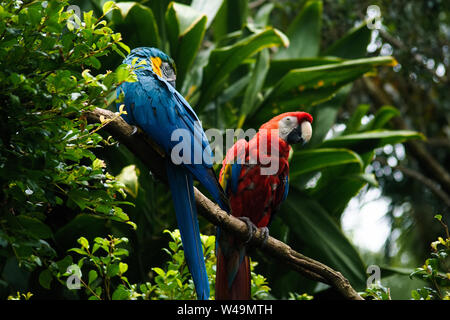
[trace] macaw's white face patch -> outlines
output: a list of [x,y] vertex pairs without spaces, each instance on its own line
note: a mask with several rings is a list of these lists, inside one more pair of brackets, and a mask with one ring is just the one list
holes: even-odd
[[278,124],[279,128],[279,137],[286,141],[288,136],[298,125],[298,121],[297,117],[291,116],[286,116],[280,120]]

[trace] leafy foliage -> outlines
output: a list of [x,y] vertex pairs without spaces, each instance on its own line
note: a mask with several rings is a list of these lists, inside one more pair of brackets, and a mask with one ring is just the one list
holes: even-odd
[[[79,276],[80,282],[84,288],[86,296],[91,300],[105,299],[110,300],[134,300],[138,299],[151,300],[189,300],[196,299],[195,287],[189,273],[185,260],[179,230],[171,231],[167,230],[163,232],[170,235],[171,240],[168,244],[168,248],[161,249],[168,254],[169,259],[165,264],[165,268],[153,267],[153,271],[151,281],[139,284],[130,284],[128,280],[124,275],[129,265],[122,261],[128,256],[128,250],[119,245],[128,242],[127,238],[118,239],[111,236],[107,238],[95,238],[92,248],[86,238],[82,237],[77,240],[81,247],[68,250],[83,256],[77,261],[77,266],[83,271]],[[216,257],[214,253],[215,249],[215,236],[209,236],[201,235],[204,252],[206,267],[210,283],[211,294],[214,295]],[[251,273],[252,277],[251,290],[253,299],[266,299],[270,290],[264,277],[254,272],[257,262],[251,261]],[[72,274],[68,272],[57,275],[61,282],[67,281]],[[296,298],[301,299],[305,297],[297,294]],[[87,275],[83,281],[83,274]]]
[[88,67],[98,68],[100,64],[98,58],[113,51],[124,53],[120,50],[130,50],[121,41],[121,36],[110,29],[104,20],[94,18],[91,11],[84,13],[84,24],[74,29],[73,13],[62,10],[66,3],[57,1],[9,1],[1,5],[0,80],[1,121],[0,138],[0,225],[0,245],[2,264],[11,267],[3,271],[2,289],[15,279],[28,276],[28,272],[50,266],[58,256],[55,235],[62,222],[71,220],[75,215],[88,214],[97,219],[126,222],[134,226],[120,205],[126,204],[124,186],[107,172],[105,163],[95,155],[94,150],[113,143],[113,139],[105,139],[96,132],[106,124],[87,124],[82,112],[97,107],[105,107],[111,98],[110,93],[121,81],[133,81],[131,71],[122,67],[120,73],[108,72],[94,76]]
[[427,258],[423,266],[416,269],[410,276],[416,278],[426,281],[429,286],[412,291],[412,298],[415,300],[450,300],[450,237],[447,225],[442,222],[442,215],[436,215],[435,218],[441,223],[445,230],[445,240],[441,236],[435,241],[430,244],[432,249],[431,258]]

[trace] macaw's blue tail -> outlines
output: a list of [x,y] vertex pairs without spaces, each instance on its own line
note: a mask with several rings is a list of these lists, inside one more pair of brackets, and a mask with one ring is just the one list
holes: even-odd
[[195,203],[192,174],[181,166],[174,165],[169,161],[167,161],[167,175],[172,194],[178,225],[180,232],[186,261],[194,282],[198,299],[206,300],[209,299],[209,283],[205,264],[200,236],[196,207]]

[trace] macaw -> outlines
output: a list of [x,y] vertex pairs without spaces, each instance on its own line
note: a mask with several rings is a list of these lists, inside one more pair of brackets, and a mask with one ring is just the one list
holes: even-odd
[[[118,96],[123,93],[124,97],[123,102],[117,103],[117,109],[124,103],[126,113],[121,116],[131,125],[138,126],[166,152],[166,170],[187,264],[193,279],[198,299],[209,299],[209,285],[201,242],[193,189],[193,178],[197,179],[208,191],[219,205],[225,210],[229,210],[227,199],[212,168],[212,152],[197,115],[189,104],[175,88],[176,75],[174,61],[167,55],[157,48],[140,47],[132,50],[122,63],[134,66],[137,82],[126,82],[120,85],[117,91]],[[178,153],[172,153],[176,148],[180,149]]]
[[305,112],[287,112],[277,116],[261,126],[255,136],[247,142],[245,139],[240,139],[228,150],[220,172],[219,181],[230,201],[231,214],[247,223],[249,230],[249,239],[245,241],[240,241],[228,233],[218,228],[217,232],[216,247],[217,264],[216,269],[216,300],[249,300],[251,296],[250,267],[245,245],[250,239],[256,228],[261,228],[266,238],[268,237],[268,227],[283,201],[287,198],[289,186],[289,165],[288,160],[292,144],[306,143],[310,140],[312,133],[312,116]]

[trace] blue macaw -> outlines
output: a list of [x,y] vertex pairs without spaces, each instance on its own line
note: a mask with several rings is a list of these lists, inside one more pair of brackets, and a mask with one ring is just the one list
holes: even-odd
[[[166,153],[167,176],[172,195],[177,220],[181,235],[186,261],[194,282],[198,299],[209,299],[209,284],[202,249],[193,189],[193,178],[197,179],[205,187],[222,209],[229,210],[227,197],[223,191],[212,168],[212,152],[205,134],[198,118],[191,106],[175,88],[176,75],[174,62],[168,55],[155,48],[142,47],[133,49],[123,62],[134,66],[138,82],[124,82],[117,90],[118,95],[123,92],[125,109],[127,113],[122,116],[129,124],[138,126],[150,137],[163,148]],[[183,161],[175,160],[171,157],[172,151],[176,146],[183,149],[177,155],[181,157]],[[118,103],[116,108],[120,108],[123,103]],[[179,133],[173,137],[174,131]],[[145,64],[139,65],[144,60]]]

